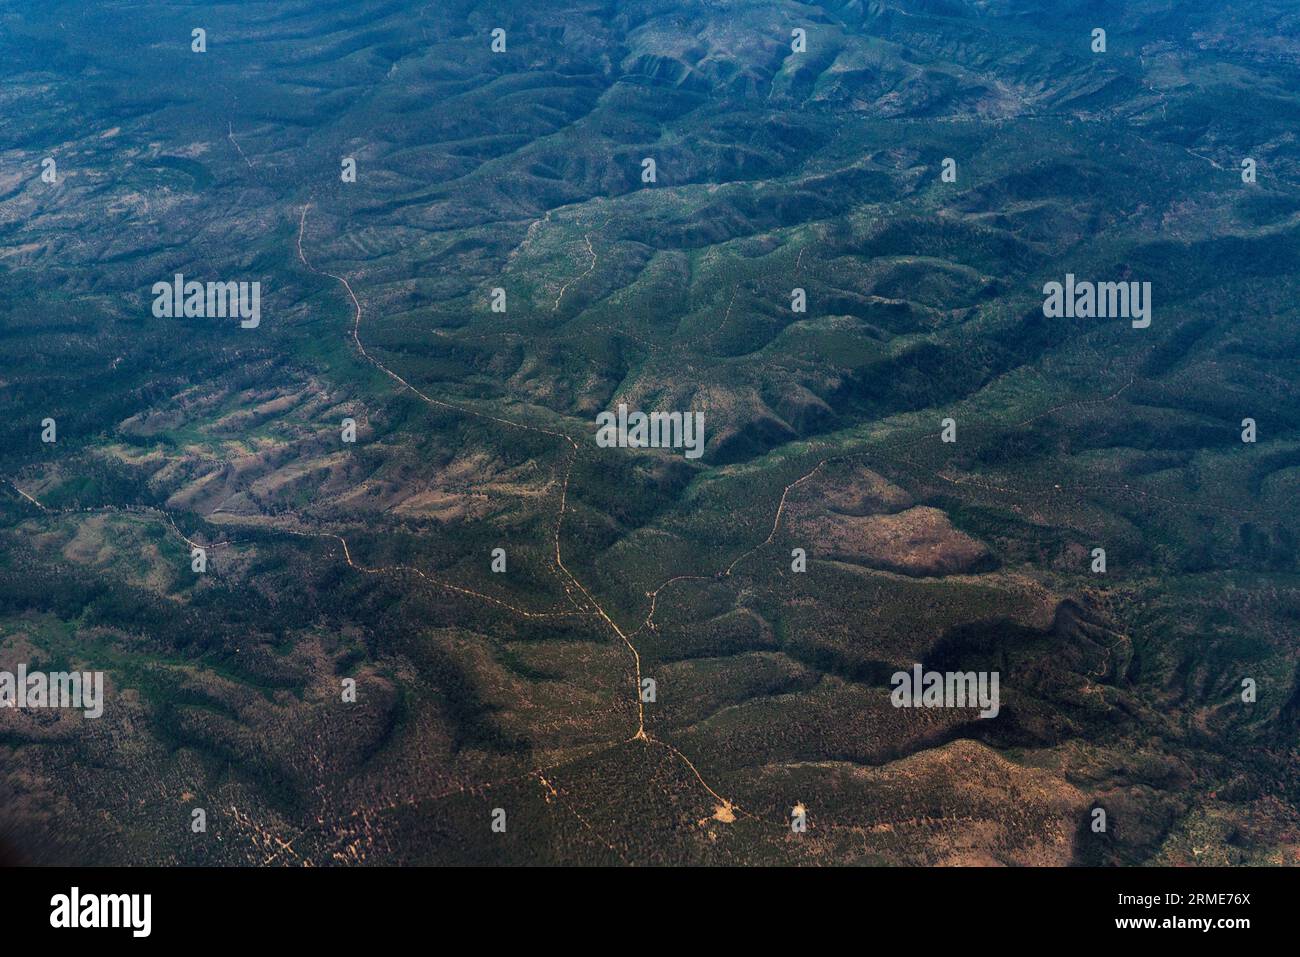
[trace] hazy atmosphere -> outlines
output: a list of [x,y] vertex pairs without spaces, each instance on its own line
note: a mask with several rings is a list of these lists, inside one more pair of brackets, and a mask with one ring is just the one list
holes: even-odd
[[1292,1],[910,0],[813,4],[780,0],[96,2],[0,4],[0,858],[9,863],[99,865],[1278,865],[1300,861],[1300,160],[1300,11]]

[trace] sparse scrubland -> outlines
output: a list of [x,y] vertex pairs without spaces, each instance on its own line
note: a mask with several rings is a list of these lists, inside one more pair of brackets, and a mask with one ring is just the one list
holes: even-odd
[[[1293,147],[1300,106],[1300,17],[1290,3],[899,0],[812,5],[776,0],[500,4],[337,2],[99,5],[53,0],[38,17],[0,15],[0,670],[20,661],[106,672],[105,716],[0,712],[0,841],[22,860],[76,863],[279,864],[1280,864],[1300,855],[1300,171]],[[1000,714],[891,707],[890,674],[913,664],[1002,674]],[[174,275],[261,282],[261,322],[153,317],[149,287]],[[704,413],[705,454],[596,446],[594,416],[617,405]],[[1152,283],[1152,323],[1044,317],[1042,287],[1067,275]],[[210,545],[205,574],[191,571],[191,544]],[[807,833],[790,832],[794,805],[807,808]],[[638,701],[637,677],[655,680],[655,701]],[[506,833],[489,829],[492,808],[507,809]],[[1091,52],[1092,28],[1107,29],[1107,52]],[[207,29],[207,53],[190,51],[195,26]]]

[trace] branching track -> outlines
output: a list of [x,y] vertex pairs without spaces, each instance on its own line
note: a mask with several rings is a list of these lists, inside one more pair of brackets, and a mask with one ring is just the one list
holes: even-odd
[[[659,745],[681,760],[706,792],[717,802],[719,810],[736,810],[735,802],[722,797],[705,779],[691,760],[676,747],[650,734],[646,727],[644,703],[641,696],[642,663],[639,651],[629,636],[574,573],[564,563],[561,544],[561,532],[568,504],[569,484],[580,447],[577,441],[569,434],[508,419],[432,397],[413,385],[366,350],[360,335],[363,309],[355,292],[346,277],[315,268],[307,258],[302,247],[310,202],[301,211],[297,242],[299,260],[311,272],[334,279],[343,286],[352,304],[354,312],[352,339],[360,355],[396,383],[429,405],[488,420],[510,428],[537,433],[566,442],[568,450],[564,465],[553,538],[555,567],[564,577],[567,591],[570,587],[582,597],[577,607],[599,618],[627,648],[633,664],[633,695],[636,706],[637,722],[636,732],[627,740]],[[339,538],[349,565],[355,567],[345,541]],[[593,261],[588,273],[595,267],[595,254],[588,234],[587,242]]]
[[[759,823],[785,829],[787,821],[765,819],[742,808],[712,787],[693,761],[675,745],[647,731],[644,704],[641,697],[642,659],[633,638],[653,625],[659,596],[674,583],[730,578],[738,565],[773,543],[779,531],[790,494],[832,462],[859,457],[865,453],[851,452],[822,458],[816,465],[783,489],[766,539],[739,555],[715,575],[675,575],[647,594],[651,604],[641,625],[629,634],[621,627],[564,561],[560,536],[568,506],[569,483],[581,447],[573,435],[436,398],[412,384],[367,350],[360,334],[364,311],[356,293],[347,277],[317,268],[307,259],[303,245],[310,202],[301,209],[296,245],[299,260],[310,273],[332,279],[341,285],[354,310],[350,336],[359,355],[399,387],[430,406],[487,421],[505,428],[538,434],[562,442],[567,448],[559,480],[559,494],[553,534],[553,564],[574,611],[538,611],[525,609],[497,597],[436,578],[415,566],[400,564],[369,567],[355,560],[346,538],[335,532],[308,532],[276,525],[277,531],[306,538],[327,539],[337,543],[346,566],[365,575],[411,575],[432,586],[488,603],[526,620],[590,617],[598,620],[624,644],[630,656],[633,700],[636,706],[636,730],[626,741],[662,748],[682,764],[703,791],[716,803],[714,820],[725,822],[734,820],[737,814]],[[481,791],[531,778],[542,784],[547,802],[555,801],[627,864],[626,856],[612,843],[599,835],[589,821],[567,802],[545,774],[570,762],[566,760],[497,781],[426,796],[421,801],[437,800],[470,791]],[[181,539],[192,547],[212,549],[240,544],[239,539],[202,544],[183,532],[170,512],[146,506],[107,507],[59,510],[50,508],[12,481],[8,482],[23,499],[46,514],[85,513],[151,513],[159,515]],[[1019,426],[1072,405],[1112,401],[1133,384],[1132,380],[1115,393],[1100,399],[1069,403],[1033,415]],[[282,851],[292,853],[292,844],[307,832],[322,829],[318,826],[306,828],[288,842],[278,842]],[[613,743],[582,751],[586,757],[612,750],[617,745]],[[597,261],[589,233],[585,239],[593,263],[579,279],[591,273]],[[901,447],[935,437],[937,433],[897,444]],[[562,297],[572,280],[561,289],[555,308]]]

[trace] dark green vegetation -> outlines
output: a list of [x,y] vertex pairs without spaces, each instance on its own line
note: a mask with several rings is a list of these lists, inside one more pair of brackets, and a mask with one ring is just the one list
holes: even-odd
[[[0,839],[27,860],[108,863],[1294,863],[1300,841],[1300,516],[1300,171],[1293,152],[1300,100],[1300,19],[1289,2],[684,2],[84,4],[81,0],[0,14],[0,665],[103,668],[111,690],[105,716],[0,712]],[[594,415],[622,401],[635,408],[705,411],[706,456],[595,447]],[[888,675],[919,661],[934,669],[1001,671],[1002,713],[891,708]],[[1042,283],[1065,276],[1153,283],[1153,324],[1043,318]],[[261,281],[263,323],[152,317],[150,286],[179,272],[192,279]],[[632,654],[597,606],[634,645],[659,694],[639,729]],[[403,389],[356,350],[348,289],[356,291],[366,351],[442,406]],[[196,577],[187,537],[222,543]],[[792,836],[788,813],[805,805],[809,832]],[[790,54],[791,28],[808,30],[808,52]],[[343,156],[357,158],[358,182],[339,182]],[[358,421],[357,444],[338,441],[343,417]],[[57,419],[58,444],[39,442],[44,417]],[[40,182],[43,157],[57,159],[58,184]],[[192,28],[208,30],[208,53],[190,52]],[[207,809],[209,833],[190,833],[194,807]],[[1089,831],[1092,808],[1108,810],[1107,833]],[[1089,51],[1094,26],[1108,30],[1106,54]],[[489,572],[495,547],[508,550],[507,574]],[[958,442],[939,442],[942,418],[956,419]],[[341,679],[357,681],[358,703],[340,702]],[[656,159],[658,182],[641,184],[642,158]],[[492,28],[507,30],[507,53],[490,52]],[[1257,160],[1258,183],[1241,182],[1242,158]],[[1109,571],[1091,574],[1089,552],[1101,546]],[[508,312],[490,311],[492,288],[507,290]],[[794,547],[807,549],[807,573],[790,572]],[[940,181],[943,157],[957,160],[957,183]],[[790,311],[793,288],[806,289],[808,313]],[[1240,441],[1245,417],[1258,421],[1259,442]],[[508,811],[506,834],[488,828],[495,807]]]

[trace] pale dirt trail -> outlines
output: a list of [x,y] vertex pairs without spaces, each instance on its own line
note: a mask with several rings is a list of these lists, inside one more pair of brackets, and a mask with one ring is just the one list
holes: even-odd
[[[306,259],[302,244],[309,204],[302,209],[296,249],[300,260],[309,271],[333,279],[342,285],[353,305],[354,317],[351,335],[359,354],[401,387],[433,406],[484,419],[505,426],[564,440],[570,445],[561,484],[560,500],[553,537],[555,565],[585,602],[575,604],[576,612],[533,612],[480,592],[437,579],[418,568],[403,564],[369,567],[356,562],[345,537],[333,532],[304,532],[278,526],[277,531],[308,538],[330,538],[339,544],[344,561],[350,568],[365,574],[413,574],[435,586],[487,602],[526,619],[549,619],[590,615],[600,618],[628,649],[633,661],[633,693],[637,708],[637,730],[628,740],[661,746],[680,759],[707,793],[718,802],[718,810],[738,811],[736,804],[720,796],[706,781],[691,760],[676,747],[649,734],[646,730],[644,704],[641,699],[642,667],[640,653],[629,637],[564,562],[560,542],[563,521],[567,508],[568,486],[579,447],[576,441],[566,433],[518,422],[435,398],[420,390],[369,353],[359,335],[363,312],[360,302],[346,277],[317,269]],[[214,549],[239,544],[238,540],[202,544],[184,534],[170,513],[149,507],[137,508],[106,507],[79,511],[138,513],[149,512],[159,514],[178,536],[193,548]],[[26,500],[44,512],[59,515],[11,481],[10,485]],[[529,773],[541,777],[541,769]]]
[[[637,729],[628,740],[658,745],[665,748],[684,763],[702,787],[718,804],[718,810],[731,812],[739,809],[736,803],[720,796],[707,782],[692,761],[676,747],[651,735],[646,729],[644,704],[641,698],[642,664],[639,651],[630,638],[577,576],[565,565],[561,547],[561,531],[567,508],[568,487],[579,448],[577,441],[569,434],[514,421],[444,401],[425,394],[368,352],[359,334],[363,311],[357,296],[345,277],[315,268],[306,258],[303,245],[306,220],[310,207],[310,203],[302,209],[297,240],[297,250],[300,261],[311,272],[334,279],[345,288],[354,310],[352,337],[359,354],[395,382],[431,405],[486,419],[516,429],[533,432],[564,440],[570,448],[564,468],[553,540],[555,566],[581,596],[587,609],[604,622],[626,647],[632,658],[633,670],[633,693],[637,708]],[[587,245],[593,261],[584,277],[596,267],[596,256],[588,234]],[[349,564],[353,564],[344,541],[345,557]],[[555,304],[557,309],[563,289]]]

